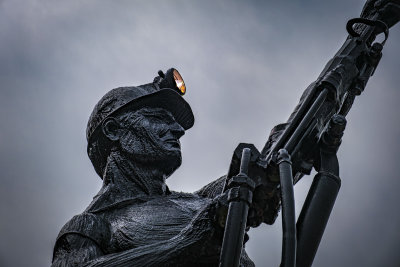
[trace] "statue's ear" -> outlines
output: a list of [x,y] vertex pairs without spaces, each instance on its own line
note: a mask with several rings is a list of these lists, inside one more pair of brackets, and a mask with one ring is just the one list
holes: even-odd
[[104,136],[106,136],[109,140],[113,141],[117,141],[120,137],[120,134],[121,130],[119,122],[114,118],[112,117],[108,117],[102,124],[102,129]]

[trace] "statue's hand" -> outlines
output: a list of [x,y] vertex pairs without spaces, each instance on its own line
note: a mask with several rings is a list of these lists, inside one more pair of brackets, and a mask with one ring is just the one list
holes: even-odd
[[[268,173],[265,168],[258,164],[260,156],[260,153],[253,144],[240,143],[234,151],[227,178],[225,185],[225,190],[229,189],[232,184],[230,184],[232,178],[228,177],[235,177],[240,171],[241,155],[244,148],[250,148],[252,152],[248,172],[248,176],[255,182],[256,187],[253,193],[252,203],[251,203],[247,220],[247,226],[252,227],[257,227],[262,223],[273,224],[277,216],[280,206],[280,197],[278,189],[279,179],[275,177],[280,173],[273,168],[269,168]],[[270,145],[279,137],[279,133],[285,128],[286,124],[282,124],[274,128],[275,132],[270,136],[268,141]]]
[[215,216],[214,220],[216,227],[222,230],[225,226],[228,210],[229,205],[228,198],[228,192],[230,191],[226,191],[221,194],[217,196],[214,200],[216,204],[215,207],[216,207],[215,212]]
[[[279,195],[276,186],[259,185],[254,189],[256,185],[253,180],[244,174],[240,174],[231,178],[227,184],[225,192],[216,198],[218,200],[216,221],[219,227],[223,227],[225,226],[229,203],[228,199],[228,195],[231,195],[231,201],[242,201],[250,203],[249,211],[247,219],[247,227],[257,227],[263,222],[271,224],[275,221],[279,208]],[[231,190],[234,190],[233,194],[230,193]],[[247,192],[250,192],[250,196]]]
[[247,225],[251,227],[258,227],[262,222],[272,225],[275,221],[279,211],[280,207],[280,197],[276,187],[263,185],[260,185],[254,190],[253,195],[253,201],[250,207],[248,217]]
[[370,19],[377,13],[379,14],[378,20],[382,21],[390,28],[400,20],[400,0],[368,0],[364,6],[360,17]]

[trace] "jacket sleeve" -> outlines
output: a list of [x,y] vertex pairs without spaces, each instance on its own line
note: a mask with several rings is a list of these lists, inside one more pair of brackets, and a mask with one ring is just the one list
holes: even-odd
[[77,266],[106,254],[111,234],[109,224],[94,214],[88,213],[83,213],[72,218],[61,230],[57,238],[54,248],[52,265],[53,267],[70,266]]

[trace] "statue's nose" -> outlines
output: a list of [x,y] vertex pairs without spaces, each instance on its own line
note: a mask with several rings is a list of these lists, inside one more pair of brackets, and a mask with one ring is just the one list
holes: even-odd
[[181,125],[176,122],[172,125],[171,126],[170,131],[174,136],[175,137],[178,139],[184,135],[185,134],[185,130],[184,129]]

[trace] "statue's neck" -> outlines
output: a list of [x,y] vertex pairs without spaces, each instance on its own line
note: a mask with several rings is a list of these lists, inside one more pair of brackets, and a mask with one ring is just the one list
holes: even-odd
[[164,174],[155,166],[149,166],[149,164],[142,164],[128,159],[125,155],[118,151],[114,151],[110,153],[103,179],[104,181],[104,186],[112,186],[118,188],[118,193],[129,196],[154,195],[164,195],[167,191]]

